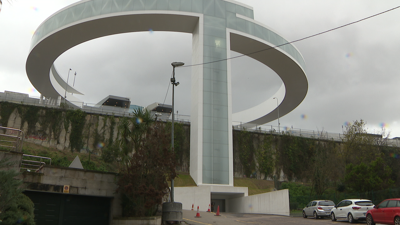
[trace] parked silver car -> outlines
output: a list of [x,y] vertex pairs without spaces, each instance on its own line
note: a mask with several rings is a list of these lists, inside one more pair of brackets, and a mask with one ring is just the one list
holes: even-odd
[[335,205],[335,203],[333,201],[329,200],[314,200],[310,202],[309,202],[305,208],[303,210],[303,217],[306,218],[310,216],[310,217],[314,217],[316,219],[324,217],[329,217],[330,215],[331,210]]
[[353,223],[359,220],[365,220],[367,211],[373,208],[374,204],[369,200],[365,199],[345,199],[340,202],[332,209],[331,214],[331,219],[332,221],[336,221],[338,219],[347,219],[349,223]]

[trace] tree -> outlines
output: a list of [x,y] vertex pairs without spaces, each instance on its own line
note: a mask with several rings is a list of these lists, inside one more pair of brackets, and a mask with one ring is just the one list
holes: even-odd
[[16,177],[19,173],[15,170],[11,168],[14,164],[12,161],[11,163],[9,158],[3,158],[0,162],[0,212],[2,212],[15,202],[16,197],[21,193],[22,193],[23,189],[20,188],[22,184],[21,180],[16,179]]
[[15,178],[19,174],[13,167],[15,163],[11,162],[9,158],[4,158],[0,160],[0,221],[2,225],[8,225],[21,224],[34,225],[34,206],[32,202],[28,197],[23,194],[22,181]]
[[144,134],[146,138],[141,141],[130,158],[129,163],[120,173],[118,180],[118,192],[121,192],[123,197],[123,216],[151,216],[155,215],[157,208],[162,202],[163,197],[168,193],[169,189],[168,181],[176,177],[175,166],[176,168],[176,159],[173,153],[170,149],[170,144],[167,134],[161,124],[157,124],[157,126],[149,127]]
[[363,162],[368,162],[374,159],[380,155],[379,149],[375,144],[377,140],[382,138],[378,135],[369,134],[365,128],[366,124],[363,120],[357,121],[357,120],[352,124],[346,126],[343,139],[342,138],[343,146],[342,150],[339,153],[345,165],[350,163],[357,164]]
[[358,165],[348,164],[346,167],[345,183],[346,183],[348,187],[352,188],[354,191],[370,193],[372,191],[382,190],[390,187],[395,183],[391,178],[392,174],[392,170],[389,166],[385,165],[384,161],[380,156],[377,159],[369,163],[362,162]]
[[20,224],[31,225],[35,225],[34,218],[34,205],[30,198],[25,195],[21,193],[18,194],[18,195],[12,203],[8,206],[4,212],[4,213],[0,214],[0,220],[2,220],[1,224],[4,225],[11,225]]

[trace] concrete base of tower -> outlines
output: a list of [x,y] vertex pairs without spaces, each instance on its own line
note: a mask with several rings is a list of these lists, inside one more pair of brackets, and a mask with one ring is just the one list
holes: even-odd
[[198,206],[200,211],[205,212],[210,208],[211,211],[216,212],[219,206],[220,212],[250,213],[284,215],[289,216],[290,214],[289,199],[289,190],[280,190],[256,195],[248,196],[248,187],[237,187],[218,185],[200,185],[195,187],[175,187],[175,201],[182,203],[182,209],[187,210],[192,210],[196,211]]

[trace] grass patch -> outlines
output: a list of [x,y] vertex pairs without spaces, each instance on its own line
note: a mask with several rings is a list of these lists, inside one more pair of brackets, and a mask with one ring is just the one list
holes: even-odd
[[[51,165],[55,166],[68,167],[72,162],[77,155],[78,155],[84,168],[88,170],[93,170],[107,172],[117,172],[118,170],[116,165],[103,162],[100,157],[93,154],[90,155],[90,162],[89,159],[89,154],[85,153],[72,152],[68,151],[60,151],[56,149],[44,147],[40,145],[34,144],[35,143],[24,142],[22,150],[24,154],[39,156],[48,157],[52,159]],[[49,162],[44,161],[48,164]]]
[[268,192],[272,191],[274,187],[274,183],[273,181],[265,180],[261,180],[250,178],[234,178],[234,186],[237,187],[248,187],[248,194],[250,195],[254,195]]

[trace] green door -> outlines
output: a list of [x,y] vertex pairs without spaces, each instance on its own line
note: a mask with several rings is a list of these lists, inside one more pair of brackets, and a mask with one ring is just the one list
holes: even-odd
[[35,205],[35,222],[39,225],[72,225],[70,224],[79,225],[108,225],[110,220],[110,208],[111,198],[88,196],[40,192],[26,191],[25,194],[32,200]]

